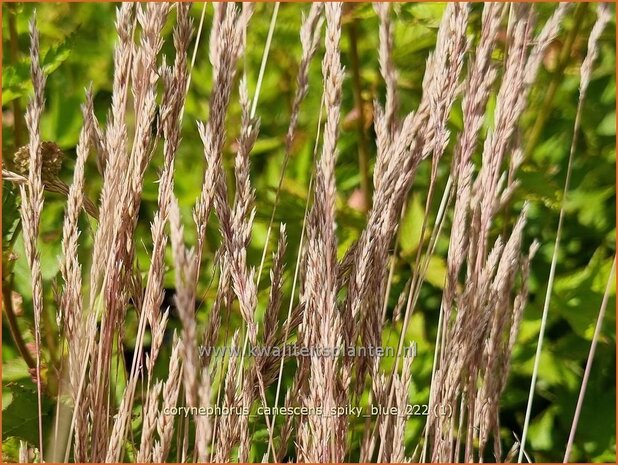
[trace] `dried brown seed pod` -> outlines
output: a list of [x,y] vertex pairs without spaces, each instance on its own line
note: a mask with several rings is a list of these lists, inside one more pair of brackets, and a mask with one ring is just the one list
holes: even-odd
[[[45,141],[40,144],[40,150],[42,158],[42,180],[46,183],[57,178],[61,168],[64,157],[64,153],[56,143],[49,141]],[[28,176],[30,154],[28,145],[24,145],[15,152],[12,162],[12,171],[24,176]]]
[[[41,175],[44,186],[47,191],[61,194],[67,196],[69,192],[69,186],[58,177],[61,169],[64,158],[64,154],[60,148],[55,142],[49,141],[45,141],[40,144],[40,148],[42,161],[42,168]],[[16,174],[27,178],[29,169],[30,154],[28,145],[24,145],[17,150],[12,159],[7,160],[9,169],[6,174]],[[98,209],[89,198],[84,197],[84,208],[94,219],[98,219]],[[3,169],[3,177],[7,179],[5,175],[5,171]]]

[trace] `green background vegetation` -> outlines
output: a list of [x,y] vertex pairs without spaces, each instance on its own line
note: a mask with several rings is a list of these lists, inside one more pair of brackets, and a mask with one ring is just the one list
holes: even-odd
[[[600,52],[585,105],[567,202],[565,222],[527,449],[537,462],[561,461],[598,312],[615,250],[615,89],[615,24],[613,20],[600,39]],[[525,199],[531,203],[525,241],[539,240],[542,246],[532,265],[529,301],[512,361],[512,369],[500,411],[506,450],[521,433],[562,194],[578,96],[579,66],[586,52],[587,38],[596,15],[594,5],[579,5],[570,12],[560,35],[548,52],[521,122],[521,140],[527,156],[519,176],[521,184],[512,207],[517,212]],[[16,118],[25,107],[30,90],[27,23],[36,6],[44,69],[47,74],[46,107],[42,123],[43,140],[54,140],[68,155],[60,176],[69,184],[71,180],[85,88],[92,81],[98,118],[104,124],[112,90],[115,9],[113,4],[3,4],[2,157],[12,156],[17,146],[28,142],[25,131],[20,132]],[[370,5],[362,4],[346,9],[341,55],[346,71],[339,161],[337,166],[339,254],[357,238],[364,224],[364,214],[354,207],[362,177],[358,167],[359,146],[367,149],[372,164],[376,154],[371,123],[371,102],[384,97],[377,59],[378,21]],[[257,110],[262,129],[251,157],[252,181],[257,193],[257,215],[248,262],[259,262],[280,173],[300,51],[298,34],[303,4],[282,4]],[[579,461],[616,461],[615,298],[611,296],[571,459]],[[312,163],[312,154],[321,96],[320,51],[311,68],[309,96],[301,112],[299,130],[285,178],[276,220],[287,223],[289,235],[286,287],[289,296]],[[188,242],[195,241],[190,212],[202,184],[203,156],[195,121],[207,119],[211,71],[207,50],[212,7],[207,5],[205,25],[186,106],[181,145],[176,164],[176,191],[187,226]],[[395,53],[403,111],[417,108],[426,59],[434,44],[443,4],[398,4],[394,6]],[[36,389],[9,333],[4,316],[2,359],[3,458],[15,461],[19,438],[36,444]],[[448,239],[443,233],[407,337],[418,342],[418,357],[413,364],[414,403],[426,403]],[[46,304],[44,320],[45,359],[58,361],[60,348],[53,309],[53,286],[59,279],[60,244],[65,198],[48,192],[42,218],[41,245]],[[16,191],[4,183],[2,214],[3,277],[24,300],[17,308],[19,328],[27,341],[33,341],[30,279],[21,239],[12,235],[18,216]],[[423,164],[417,176],[404,220],[389,305],[392,309],[410,273],[418,243],[429,177],[429,163]],[[248,31],[248,49],[244,64],[252,96],[273,6],[259,3]],[[158,155],[147,172],[137,237],[141,269],[147,269],[151,222],[156,208]],[[210,222],[201,285],[205,302],[215,293],[209,287],[213,253],[220,241],[214,220]],[[240,125],[240,111],[236,92],[228,119],[227,167],[231,169],[233,144]],[[87,163],[86,192],[94,201],[102,184],[93,157]],[[48,387],[45,401],[48,432],[53,429],[54,373],[46,373]],[[82,218],[82,259],[88,269],[93,226]],[[265,426],[257,421],[252,460],[260,460],[266,443]],[[438,193],[445,187],[453,140],[439,172]],[[423,422],[412,420],[407,431],[408,447],[415,443]],[[384,342],[395,345],[401,322],[386,326]],[[469,33],[478,31],[482,5],[473,5]],[[461,128],[461,108],[456,102],[450,122],[455,133]],[[128,314],[126,346],[131,346],[130,335],[135,333],[135,314]],[[547,18],[553,7],[544,3],[538,7],[540,22]],[[241,325],[237,311],[230,316],[229,328]],[[172,41],[166,40],[163,53],[173,58]],[[192,10],[197,27],[202,5],[197,3]],[[514,220],[515,216],[501,218],[497,229]],[[269,286],[266,272],[259,287],[264,291]],[[359,131],[358,117],[361,113],[367,127]],[[284,387],[291,383],[291,373],[284,372]],[[361,91],[362,105],[355,101],[355,90]],[[433,221],[440,195],[429,213]],[[173,21],[164,30],[169,40]],[[167,286],[172,287],[172,273],[167,273]],[[501,61],[501,43],[494,58]],[[353,83],[357,71],[360,89]],[[355,431],[360,439],[361,423]]]

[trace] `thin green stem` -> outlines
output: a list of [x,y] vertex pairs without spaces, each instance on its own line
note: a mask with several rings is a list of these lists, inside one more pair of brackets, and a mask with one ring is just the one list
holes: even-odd
[[[261,64],[250,114],[251,118],[255,117],[258,102],[262,83],[269,54],[271,42],[276,24],[280,2],[276,2],[273,11],[266,42],[264,48]],[[249,331],[245,331],[245,335],[238,372],[238,380],[242,380],[242,370],[244,362],[245,353],[248,347],[249,337]],[[260,278],[263,268],[265,252],[264,252],[260,265],[256,281],[256,290],[259,285]],[[268,236],[265,245],[265,251],[268,246]]]
[[269,52],[275,27],[279,10],[280,2],[276,2],[273,11],[265,45],[260,68],[253,101],[250,114],[251,118],[255,117],[258,102],[266,66],[268,60]]
[[538,339],[531,382],[527,404],[519,454],[518,459],[518,463],[522,463],[524,450],[526,442],[537,378],[539,369],[540,359],[551,299],[561,239],[567,197],[569,189],[572,169],[572,165],[577,144],[582,110],[585,96],[585,90],[581,90],[579,97],[573,131],[573,136],[570,149],[566,174],[556,235],[544,303],[540,329]]
[[570,456],[572,447],[580,416],[593,362],[604,318],[608,303],[611,286],[614,280],[616,265],[616,255],[614,258],[606,286],[600,310],[598,316],[595,328],[594,335],[592,340],[580,390],[571,428],[564,456],[563,463],[568,463]]
[[[285,346],[289,337],[291,319],[292,315],[295,293],[299,276],[303,246],[305,239],[306,226],[308,215],[315,168],[315,161],[317,156],[323,112],[324,99],[322,99],[319,114],[313,152],[313,164],[312,173],[309,182],[301,232],[298,249],[294,275],[284,333],[283,345]],[[267,451],[266,460],[268,461],[272,450],[273,456],[275,453],[273,443],[273,435],[277,410],[281,389],[281,384],[283,376],[283,370],[285,357],[282,353],[278,374],[272,419],[272,427],[269,432],[269,442]]]

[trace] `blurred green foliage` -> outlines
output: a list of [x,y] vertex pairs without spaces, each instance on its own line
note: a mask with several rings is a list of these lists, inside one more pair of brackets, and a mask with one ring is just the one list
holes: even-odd
[[[569,193],[561,247],[527,449],[537,462],[562,461],[586,358],[615,248],[616,163],[615,140],[615,20],[600,37],[600,53],[586,100]],[[546,55],[519,132],[528,156],[518,176],[521,184],[512,206],[516,212],[526,200],[530,202],[527,241],[540,240],[541,248],[533,263],[530,281],[530,298],[512,361],[512,370],[501,407],[503,438],[507,449],[521,432],[557,224],[578,96],[579,66],[586,52],[588,35],[595,18],[594,5],[583,5],[581,22],[568,15],[562,32]],[[9,156],[28,139],[18,122],[30,92],[27,23],[36,7],[44,68],[47,75],[46,108],[42,123],[42,139],[56,141],[68,156],[60,175],[70,184],[80,126],[84,88],[93,83],[96,111],[101,123],[106,121],[112,90],[115,5],[105,3],[3,4],[2,156]],[[257,216],[248,260],[258,264],[283,160],[283,149],[301,49],[298,35],[304,4],[282,4],[257,109],[262,124],[259,138],[252,155],[252,181],[257,193]],[[346,68],[340,153],[337,170],[340,255],[358,236],[366,220],[351,200],[359,189],[358,148],[360,138],[356,123],[359,113],[352,93],[350,26],[356,25],[363,113],[370,121],[372,101],[385,95],[377,61],[378,21],[369,4],[346,7],[341,57]],[[612,294],[589,384],[572,460],[615,462],[616,353],[615,298]],[[206,19],[187,99],[180,150],[177,156],[175,189],[186,223],[187,240],[192,242],[191,209],[199,192],[203,173],[202,148],[195,122],[208,118],[208,99],[211,83],[211,67],[208,60],[208,36],[213,7],[196,3],[192,10],[197,27],[202,8],[206,8]],[[301,112],[299,129],[286,174],[276,220],[287,223],[289,236],[286,289],[289,295],[311,169],[321,97],[321,73],[318,56],[311,67],[309,96]],[[395,53],[403,112],[418,106],[426,58],[433,47],[444,4],[394,4]],[[33,385],[3,319],[3,457],[8,460],[16,459],[16,437],[34,443],[36,430],[30,417],[36,404]],[[448,238],[442,235],[407,336],[418,343],[418,356],[413,365],[414,403],[426,402]],[[13,272],[14,290],[22,297],[18,320],[26,341],[33,341],[30,280],[20,238],[13,233],[19,203],[11,186],[4,182],[2,217],[3,248],[14,240],[17,262],[3,256],[3,275]],[[419,171],[403,221],[389,306],[392,310],[413,266],[428,189],[429,167],[426,163]],[[64,199],[56,194],[46,194],[41,245],[47,309],[43,325],[52,335],[55,330],[52,288],[58,277]],[[249,28],[243,69],[253,94],[273,6],[259,3]],[[147,269],[150,246],[150,224],[156,209],[158,157],[147,172],[138,231],[138,259],[142,269]],[[236,92],[228,118],[228,144],[225,148],[227,169],[232,169],[232,148],[240,126],[240,111]],[[95,200],[102,184],[93,158],[87,164],[87,195]],[[256,420],[252,460],[260,460],[267,440],[265,426]],[[82,262],[87,270],[93,225],[82,218]],[[212,298],[212,261],[203,265],[201,287],[204,301]],[[214,218],[208,230],[208,261],[220,243]],[[480,23],[482,4],[473,5],[469,31],[474,42]],[[438,192],[445,186],[453,142],[439,171]],[[396,345],[401,323],[385,328],[384,344]],[[418,438],[423,422],[411,419],[407,435],[410,447]],[[461,128],[461,106],[456,104],[451,121],[453,133]],[[58,341],[51,337],[47,342],[46,359],[57,357]],[[538,5],[540,23],[550,15],[553,5]],[[565,38],[577,26],[571,50],[563,51]],[[134,334],[135,315],[128,313],[127,334]],[[237,328],[241,319],[235,311],[226,325]],[[173,58],[172,40],[165,41],[164,54]],[[284,387],[290,384],[292,372],[285,368]],[[263,274],[260,290],[268,288],[268,273]],[[372,141],[367,148],[373,161],[376,149]],[[439,196],[428,213],[433,220]],[[52,405],[53,393],[47,392],[46,405]],[[164,29],[170,39],[173,20]],[[373,128],[367,127],[368,140],[373,140]],[[353,434],[360,435],[363,425],[357,424]],[[516,215],[499,219],[507,225]],[[173,280],[169,272],[166,281],[171,288]],[[560,65],[559,54],[564,53],[566,60]]]

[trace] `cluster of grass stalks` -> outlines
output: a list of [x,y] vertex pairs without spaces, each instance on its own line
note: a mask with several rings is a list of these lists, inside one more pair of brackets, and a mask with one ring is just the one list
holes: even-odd
[[[280,190],[309,87],[309,67],[323,49],[322,83],[312,83],[312,91],[322,92],[322,111],[314,147],[315,161],[295,265],[286,263],[287,225],[276,225],[279,191],[270,218],[266,243],[259,264],[247,258],[257,206],[250,174],[251,151],[260,136],[259,91],[268,55],[269,36],[256,93],[251,98],[245,76],[237,76],[252,18],[253,4],[215,3],[208,48],[213,77],[207,119],[196,123],[203,146],[204,180],[190,219],[183,218],[174,191],[175,159],[180,145],[185,99],[191,83],[191,44],[196,34],[188,3],[124,3],[117,10],[112,100],[105,127],[95,117],[92,89],[87,89],[72,184],[64,185],[56,177],[61,158],[53,144],[41,141],[39,125],[45,104],[37,27],[31,22],[31,72],[34,91],[25,116],[30,141],[3,170],[3,179],[19,185],[25,256],[31,271],[36,346],[33,373],[39,398],[39,444],[23,444],[23,459],[87,462],[241,461],[360,462],[446,462],[523,459],[524,447],[502,448],[499,405],[509,373],[511,356],[526,305],[528,272],[539,244],[524,246],[527,204],[515,212],[511,201],[519,186],[517,173],[525,158],[518,126],[546,49],[556,37],[571,6],[561,2],[546,23],[537,26],[534,4],[485,3],[481,27],[470,40],[469,4],[448,3],[439,27],[435,49],[427,59],[419,107],[405,109],[399,98],[390,6],[375,4],[379,25],[378,62],[386,90],[383,102],[374,101],[375,161],[364,230],[344,255],[338,256],[336,167],[345,71],[341,63],[342,3],[308,5],[299,35],[302,46],[279,186]],[[46,189],[65,194],[67,201],[62,234],[61,280],[54,308],[63,345],[56,425],[52,438],[44,437],[41,398],[43,285],[39,244],[39,225]],[[449,236],[446,278],[441,300],[427,414],[419,442],[411,447],[405,439],[414,363],[404,339],[440,235]],[[437,202],[438,214],[425,216],[411,274],[394,310],[388,308],[394,262],[392,254],[404,208],[420,165],[430,165],[426,212]],[[150,228],[152,245],[148,267],[136,260],[137,228],[147,167],[159,162],[157,210]],[[402,322],[395,361],[387,370],[379,354],[351,355],[345,348],[383,346],[383,333],[391,318]],[[231,100],[238,94],[242,111],[241,128],[235,146],[232,183],[225,170],[226,118]],[[610,14],[602,4],[581,71],[580,103],[574,128],[575,136],[596,49],[596,41]],[[253,347],[273,348],[292,343],[308,349],[344,349],[335,356],[288,356],[274,351],[263,357],[244,356]],[[200,278],[208,248],[213,249],[215,298],[202,306]],[[95,203],[84,196],[87,157],[96,157],[103,186]],[[329,414],[333,409],[372,404],[397,411],[360,419]],[[162,60],[162,31],[170,16],[174,21],[174,60]],[[160,358],[171,312],[177,313],[183,327],[173,335],[170,359]],[[231,336],[220,330],[230,312],[239,312],[244,323]],[[229,345],[239,349],[222,358],[203,356],[199,348]],[[296,415],[258,414],[260,406],[324,412]],[[462,107],[462,130],[454,133],[447,123],[454,104]],[[84,234],[91,234],[92,251],[85,270],[79,258]],[[135,341],[132,360],[125,366],[118,361],[127,337]],[[206,248],[208,221],[218,224],[219,241]],[[165,302],[165,274],[174,275],[174,302]],[[260,293],[258,285],[266,263],[271,263],[268,292]],[[559,225],[545,308],[545,323],[560,237]],[[440,169],[450,171],[445,190],[439,192],[436,180]],[[132,312],[138,321],[135,334],[126,335],[125,321]],[[529,403],[531,407],[543,336],[541,330]],[[252,455],[253,442],[268,443],[263,458]],[[495,227],[498,214],[514,217],[500,231]],[[80,215],[88,215],[92,230],[80,231]],[[155,377],[155,365],[168,365],[164,379]],[[205,415],[204,410],[218,406],[229,414]],[[185,225],[195,228],[195,243],[188,243]],[[284,370],[294,372],[289,387],[282,384]],[[266,426],[266,437],[253,434],[258,423]],[[170,409],[182,406],[187,415],[170,415]],[[528,411],[521,441],[525,445],[529,417]],[[494,59],[498,46],[504,50],[503,59]],[[487,118],[493,122],[486,134],[482,129]],[[195,311],[207,313],[204,326]],[[493,92],[496,104],[487,106]]]

